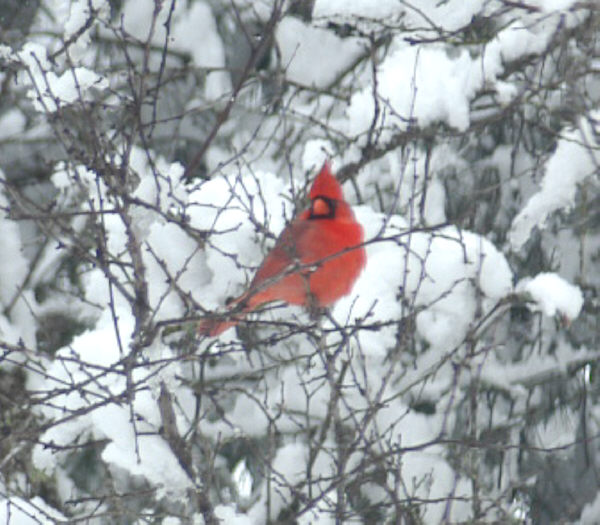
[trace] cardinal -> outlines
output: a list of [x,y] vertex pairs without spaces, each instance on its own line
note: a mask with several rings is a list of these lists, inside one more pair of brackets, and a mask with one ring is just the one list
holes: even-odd
[[247,290],[228,304],[228,313],[220,318],[201,320],[197,330],[199,335],[216,336],[241,321],[247,313],[274,301],[282,301],[289,304],[305,306],[312,311],[329,306],[350,292],[366,262],[366,254],[363,244],[363,229],[357,221],[351,208],[344,199],[341,186],[332,173],[329,162],[325,162],[312,185],[309,195],[310,205],[288,224],[258,269]]

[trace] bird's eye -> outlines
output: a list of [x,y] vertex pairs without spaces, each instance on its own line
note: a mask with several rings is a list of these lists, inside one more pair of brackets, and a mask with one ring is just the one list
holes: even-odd
[[316,197],[312,202],[310,213],[310,218],[334,218],[335,209],[334,202],[330,200],[323,197]]

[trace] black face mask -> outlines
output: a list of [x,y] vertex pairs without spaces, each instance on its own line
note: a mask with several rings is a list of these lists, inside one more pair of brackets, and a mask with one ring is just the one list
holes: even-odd
[[[337,202],[335,199],[331,199],[327,197],[322,196],[318,196],[312,200],[308,220],[328,219],[332,219],[335,217]],[[315,210],[315,204],[318,204],[318,210]]]

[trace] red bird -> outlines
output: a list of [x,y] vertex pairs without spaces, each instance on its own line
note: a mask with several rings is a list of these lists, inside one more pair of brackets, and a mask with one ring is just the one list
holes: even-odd
[[351,291],[366,262],[366,254],[363,245],[363,229],[357,221],[350,207],[343,197],[342,188],[331,172],[329,163],[325,162],[314,182],[309,193],[310,207],[298,215],[283,231],[257,271],[247,291],[229,303],[228,310],[233,312],[230,317],[223,319],[208,319],[199,323],[198,330],[199,335],[215,336],[235,325],[248,313],[270,302],[279,301],[311,308],[329,306]]

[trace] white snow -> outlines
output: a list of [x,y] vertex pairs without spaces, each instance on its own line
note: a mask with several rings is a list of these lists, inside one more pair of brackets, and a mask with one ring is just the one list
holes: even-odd
[[[332,158],[334,150],[331,143],[329,141],[321,139],[314,139],[307,142],[304,147],[301,163],[304,171],[306,172],[319,170],[325,161]],[[333,171],[335,172],[336,165],[332,164]]]
[[[405,130],[411,121],[416,120],[421,128],[439,120],[462,131],[470,125],[470,102],[478,91],[485,87],[496,89],[500,102],[505,105],[516,96],[516,87],[498,79],[507,61],[513,61],[527,53],[542,52],[546,46],[554,28],[560,21],[559,14],[555,13],[539,23],[529,24],[523,20],[517,20],[501,30],[485,47],[481,56],[473,55],[466,49],[448,51],[446,47],[433,45],[423,46],[410,45],[402,38],[396,38],[391,47],[391,51],[377,68],[377,83],[380,108],[380,122],[385,124],[384,139],[395,130]],[[366,75],[363,80],[365,87],[353,95],[347,113],[347,131],[355,135],[364,134],[372,124],[375,107],[372,88],[372,78]],[[463,4],[465,11],[456,10],[456,3],[440,3],[436,7],[430,6],[429,19],[426,23],[418,14],[408,14],[408,20],[419,17],[418,27],[425,26],[439,14],[438,24],[443,27],[454,28],[456,22],[463,26],[482,5],[476,2]],[[345,10],[335,1],[323,8],[325,14]],[[381,4],[381,16],[385,18],[386,4]]]
[[68,105],[78,100],[88,100],[90,89],[102,90],[108,88],[108,79],[85,67],[75,67],[64,72],[59,75],[53,71],[48,59],[46,50],[42,45],[28,42],[16,56],[27,68],[30,75],[22,74],[23,82],[31,87],[28,91],[28,95],[36,109],[41,112],[54,112],[58,110],[59,106]]
[[[351,312],[354,319],[372,310],[377,320],[392,320],[401,318],[402,307],[397,297],[402,297],[418,306],[428,306],[417,317],[417,327],[420,334],[438,350],[449,349],[461,341],[473,320],[479,300],[487,309],[512,290],[512,273],[505,258],[489,241],[475,234],[447,227],[433,234],[415,233],[409,234],[406,225],[397,217],[385,231],[383,237],[391,240],[374,242],[367,247],[367,266],[355,286],[350,296],[339,300],[333,312],[342,321]],[[371,353],[383,354],[393,342],[396,327],[392,325],[375,332],[365,331],[358,335],[363,347]],[[383,217],[364,208],[357,209],[359,219],[365,226],[367,240],[377,234]],[[393,239],[398,239],[402,244],[398,245]]]
[[251,473],[248,467],[246,459],[239,461],[232,471],[232,481],[240,498],[244,501],[248,501],[252,494],[252,490],[254,481]]
[[567,10],[571,8],[575,4],[576,0],[532,0],[530,4],[532,6],[536,6],[546,12],[561,10]]
[[0,140],[5,140],[15,136],[23,132],[25,128],[26,121],[25,117],[21,111],[15,108],[13,108],[5,112],[0,118]]
[[146,153],[141,148],[133,147],[129,155],[129,165],[131,170],[136,173],[140,180],[133,193],[133,197],[142,203],[135,205],[132,211],[133,226],[138,241],[144,241],[150,233],[151,226],[155,223],[165,223],[165,219],[151,209],[156,206],[161,212],[180,212],[182,207],[187,201],[187,194],[181,181],[184,169],[180,163],[168,163],[161,157],[149,159]]
[[[91,38],[90,32],[97,19],[108,21],[110,17],[110,6],[107,0],[73,0],[69,6],[69,14],[64,26],[64,38],[65,42],[71,42],[68,51],[70,60],[76,62],[84,56],[89,49]],[[95,21],[91,24],[88,23],[92,15]],[[90,25],[87,29],[83,30],[86,24]],[[89,9],[93,11],[93,15]]]
[[0,498],[0,522],[12,525],[38,525],[41,523],[46,524],[69,521],[64,515],[55,509],[51,507],[41,498],[37,496],[29,500],[25,500],[19,497]]
[[[444,169],[451,165],[465,179],[482,166],[498,167],[504,184],[513,168],[519,176],[533,166],[533,160],[509,145],[499,146],[476,166],[449,141],[435,144],[428,158],[420,144],[399,148],[368,164],[344,188],[358,218],[366,231],[368,262],[351,293],[336,304],[331,313],[336,322],[386,325],[360,331],[343,344],[332,363],[303,333],[268,345],[259,355],[250,348],[238,353],[237,333],[230,329],[218,341],[203,341],[198,353],[215,350],[202,378],[217,385],[242,378],[221,403],[226,417],[204,418],[199,428],[206,439],[224,443],[237,437],[263,439],[273,423],[278,434],[269,484],[253,478],[249,462],[242,457],[232,475],[249,510],[225,502],[214,509],[217,517],[228,524],[249,525],[275,519],[295,495],[291,486],[303,491],[310,448],[302,435],[308,423],[317,426],[327,417],[332,392],[328,374],[339,373],[342,362],[350,365],[340,388],[339,416],[346,422],[359,425],[366,439],[382,435],[381,447],[424,447],[401,454],[402,497],[440,499],[455,496],[450,516],[444,517],[445,501],[423,506],[424,523],[471,520],[471,483],[455,470],[443,445],[424,446],[458,423],[448,392],[463,394],[467,379],[456,376],[456,359],[464,359],[465,337],[513,288],[513,273],[502,250],[486,236],[452,226],[425,229],[446,221],[447,190]],[[357,160],[374,116],[373,80],[368,60],[338,85],[346,103],[331,102],[332,97],[301,93],[282,100],[287,122],[278,115],[258,115],[261,127],[254,141],[254,127],[233,119],[220,130],[227,140],[205,152],[211,180],[187,186],[179,181],[184,167],[134,146],[129,152],[128,167],[136,184],[128,210],[134,241],[140,245],[154,321],[188,315],[183,294],[208,309],[222,309],[226,298],[241,293],[277,237],[296,212],[290,202],[327,157],[335,167]],[[366,49],[367,38],[339,36],[327,25],[362,16],[357,26],[365,31],[397,22],[407,28],[377,53],[377,95],[380,106],[381,143],[399,131],[441,123],[460,131],[472,124],[471,103],[483,89],[502,107],[515,100],[523,86],[505,73],[507,63],[546,48],[559,22],[573,24],[575,0],[531,0],[542,11],[511,20],[484,46],[411,45],[409,41],[463,28],[477,15],[489,13],[489,2],[362,0],[317,0],[310,24],[287,16],[278,27],[272,61],[280,60],[287,80],[308,86],[326,87]],[[97,439],[108,440],[100,456],[116,479],[140,476],[161,496],[184,499],[193,484],[158,431],[162,422],[156,400],[163,381],[177,401],[174,406],[181,433],[189,428],[196,408],[194,393],[180,378],[195,375],[197,362],[182,360],[160,338],[138,358],[149,360],[131,374],[141,387],[129,404],[124,395],[128,386],[121,360],[131,349],[135,321],[128,301],[116,287],[110,288],[102,268],[85,266],[80,285],[93,313],[90,327],[68,345],[31,363],[26,386],[40,395],[52,394],[52,402],[38,407],[36,417],[59,420],[79,409],[90,411],[47,429],[31,452],[34,468],[56,477],[58,498],[66,499],[75,487],[63,468],[69,445]],[[108,88],[113,79],[83,59],[94,50],[88,29],[71,46],[72,69],[47,57],[84,27],[91,9],[108,9],[107,0],[50,1],[49,18],[65,20],[64,27],[52,26],[59,38],[42,35],[26,43],[17,54],[0,46],[0,55],[26,65],[18,80],[38,112],[51,113]],[[513,220],[509,242],[512,249],[521,249],[535,227],[543,228],[552,212],[573,207],[579,186],[597,171],[598,161],[588,146],[596,141],[589,122],[582,118],[577,129],[567,129],[546,162],[540,187]],[[191,66],[206,74],[201,102],[221,100],[231,90],[224,43],[218,1],[175,2],[169,48],[191,55]],[[598,357],[594,350],[576,352],[560,338],[553,354],[516,362],[495,343],[468,362],[484,384],[509,390],[518,410],[525,410],[526,382],[537,374],[562,373],[577,359]],[[113,204],[111,192],[89,166],[59,163],[53,169],[57,206],[84,211]],[[533,310],[574,320],[584,306],[582,290],[553,272],[520,280],[515,290],[531,299]],[[150,68],[159,65],[171,3],[135,2],[123,1],[123,30],[142,42],[151,39]],[[0,216],[0,305],[6,307],[28,274],[21,233],[15,222]],[[325,481],[337,474],[334,436],[326,435],[313,466],[314,490],[324,495],[298,523],[331,523],[337,495]],[[0,321],[0,339],[35,347],[37,301],[29,288]],[[108,253],[121,264],[110,265],[130,292],[131,245],[119,214],[103,215]],[[576,438],[577,418],[571,413],[566,421],[557,416],[537,427],[532,441],[543,447],[568,444]],[[0,140],[16,137],[33,124],[19,108],[6,111],[0,119]],[[301,307],[285,307],[252,315],[306,324],[313,321]],[[30,523],[17,505],[44,521],[34,504],[59,520],[41,501],[12,499],[12,521]],[[47,254],[31,278],[37,284],[54,271],[61,255]],[[295,140],[288,159],[280,149],[281,121]],[[262,17],[271,5],[241,0],[235,4]],[[410,402],[419,396],[437,406],[433,414],[419,413]],[[415,341],[414,353],[397,351],[408,327]],[[374,483],[363,486],[361,494],[375,503],[383,492]],[[365,459],[359,447],[348,460],[348,472]],[[585,508],[581,520],[593,522],[599,500]],[[337,133],[357,138],[340,152]],[[295,119],[307,118],[306,131],[294,136]],[[578,270],[574,261],[560,272],[573,280]],[[538,184],[530,179],[510,182],[521,190]],[[323,338],[333,349],[341,334],[332,332]],[[117,143],[112,160],[122,161],[123,151]],[[82,231],[85,220],[73,219],[73,231]],[[6,500],[0,503],[0,521],[6,517]],[[131,409],[140,432],[135,442]],[[48,130],[26,131],[43,139]],[[560,247],[573,246],[559,236],[555,236]],[[261,381],[244,381],[261,370]],[[222,162],[231,159],[233,150],[240,164]],[[184,520],[167,516],[165,525]],[[599,243],[588,244],[591,258]],[[153,10],[162,7],[153,26]],[[327,134],[314,122],[326,122]],[[0,194],[0,207],[9,204]]]
[[581,415],[566,407],[558,413],[553,414],[550,418],[537,424],[532,432],[532,439],[534,446],[546,449],[565,447],[577,441],[577,431]]
[[[9,202],[3,190],[0,189],[0,221],[0,253],[2,253],[2,257],[0,257],[0,280],[3,284],[0,288],[0,303],[3,307],[7,307],[14,298],[23,282],[27,274],[27,261],[24,256],[19,229],[17,223],[9,219],[4,211],[9,207]],[[4,174],[0,169],[0,188],[4,188],[5,178]]]
[[7,61],[12,59],[13,57],[13,51],[9,46],[2,44],[0,44],[0,58]]
[[343,0],[316,0],[313,13],[316,19],[323,18],[340,19],[344,20],[352,19],[355,24],[360,19],[387,22],[402,20],[408,28],[418,28],[423,32],[441,27],[451,31],[468,24],[474,15],[480,12],[484,4],[484,0],[475,0],[468,2],[440,2],[436,0],[421,0],[417,3],[400,3],[394,0],[379,0],[375,3],[371,0],[354,0],[350,2]]
[[233,525],[255,525],[255,522],[245,515],[243,514],[239,514],[233,506],[225,505],[222,504],[215,507],[215,516],[223,523]]
[[[123,469],[131,475],[138,475],[143,477],[165,494],[172,494],[178,497],[185,494],[186,489],[193,487],[193,483],[183,470],[173,453],[164,439],[158,435],[146,435],[137,437],[139,460],[136,454],[134,437],[128,408],[124,406],[108,405],[93,412],[92,424],[100,431],[104,430],[105,434],[110,440],[109,444],[105,447],[102,453],[102,459],[110,466]],[[156,410],[156,403],[152,409]],[[110,425],[105,424],[110,420]]]
[[[123,9],[123,26],[130,34],[142,41],[149,40],[160,49],[165,45],[167,20],[171,18],[171,30],[169,36],[169,49],[190,53],[193,65],[199,68],[208,68],[205,83],[205,95],[210,100],[215,100],[229,92],[231,88],[230,74],[225,70],[225,54],[223,44],[217,30],[216,22],[210,5],[206,2],[199,0],[188,6],[186,2],[176,2],[171,13],[171,2],[162,2],[153,24],[155,4],[151,3],[126,2]],[[154,52],[150,61],[158,67],[160,60],[160,52]]]
[[[285,213],[289,213],[289,201],[285,201],[281,198],[287,188],[280,178],[271,173],[257,172],[243,174],[239,177],[234,174],[224,177],[216,177],[191,194],[189,198],[191,204],[188,210],[192,225],[200,230],[209,230],[213,227],[216,232],[209,240],[220,250],[206,250],[206,263],[212,275],[212,279],[203,290],[204,305],[213,308],[223,304],[227,297],[239,294],[242,284],[254,273],[240,271],[240,267],[256,268],[260,263],[264,254],[257,244],[260,238],[252,221],[256,221],[277,236],[285,225]],[[224,254],[236,254],[236,261]]]
[[576,286],[569,283],[557,274],[552,272],[541,273],[532,278],[527,278],[520,281],[515,288],[517,292],[529,294],[535,303],[533,308],[541,311],[548,316],[553,316],[559,314],[563,315],[570,321],[574,320],[579,314],[583,305],[583,295],[580,289]]
[[[173,36],[170,44],[172,48],[190,53],[195,67],[215,69],[217,71],[209,71],[206,76],[205,95],[210,100],[214,100],[231,91],[231,81],[229,73],[225,69],[225,53],[222,41],[217,30],[216,22],[211,8],[205,1],[195,1],[186,11],[178,10],[179,16],[173,26]],[[198,35],[202,35],[202,44],[198,45]]]
[[547,45],[550,36],[546,30],[548,26],[554,22],[554,18],[548,18],[547,21],[539,24],[528,24],[526,20],[517,19],[504,28],[493,39],[485,48],[484,66],[498,72],[497,56],[504,62],[514,61],[525,54],[540,52],[544,50]]
[[[47,370],[45,388],[50,389],[80,382],[88,384],[81,392],[75,389],[66,394],[56,395],[52,406],[44,407],[41,411],[48,417],[59,417],[66,412],[80,409],[92,403],[100,403],[95,409],[81,416],[53,426],[42,435],[41,442],[51,442],[58,446],[68,444],[88,436],[98,439],[107,439],[108,443],[102,452],[102,458],[110,467],[123,470],[131,475],[142,476],[166,494],[183,494],[193,484],[164,440],[156,433],[138,436],[137,441],[140,462],[136,453],[130,409],[127,403],[101,402],[106,395],[122,396],[126,388],[126,378],[120,373],[99,374],[99,370],[114,366],[117,372],[120,367],[115,364],[123,357],[119,352],[110,311],[106,309],[95,329],[86,332],[76,338],[69,348],[60,349],[53,363]],[[136,394],[132,402],[135,412],[141,417],[137,425],[139,429],[156,431],[161,423],[156,401],[150,391],[146,390]],[[51,448],[35,445],[32,458],[37,468],[51,474],[57,467],[56,452]],[[133,329],[131,313],[125,310],[115,312],[122,342],[125,351],[129,350],[129,338]],[[139,381],[153,372],[147,370],[135,369],[132,380]],[[99,376],[95,381],[88,382],[89,375],[86,370]]]
[[266,489],[266,485],[263,485],[263,493],[260,500],[251,508],[249,514],[254,523],[264,523],[277,517],[282,509],[291,501],[292,493],[292,487],[306,478],[303,470],[308,454],[308,450],[305,444],[299,443],[289,443],[279,448],[272,464],[270,506],[270,516],[266,516],[266,508],[265,504],[267,496]]
[[600,515],[600,493],[598,493],[595,499],[591,502],[586,505],[583,510],[580,517],[580,525],[598,525],[598,518]]
[[[289,17],[283,19],[278,26],[276,34],[277,41],[281,51],[281,62],[286,71],[286,78],[304,86],[314,86],[326,89],[335,79],[338,74],[342,71],[366,49],[365,43],[356,38],[341,39],[330,31],[306,24],[295,18]],[[319,60],[315,61],[315,56],[320,56]]]
[[510,233],[510,241],[513,249],[517,250],[521,248],[529,238],[534,227],[543,228],[548,217],[552,213],[560,209],[568,209],[574,204],[578,185],[597,170],[598,155],[591,150],[589,145],[594,144],[590,127],[586,120],[581,120],[579,129],[564,131],[555,151],[546,164],[545,174],[542,180],[540,191],[530,198],[525,206],[514,219]]
[[[0,261],[0,303],[3,312],[0,316],[0,337],[10,344],[18,344],[21,340],[28,348],[34,348],[36,339],[35,333],[36,323],[32,307],[35,303],[32,291],[23,288],[28,273],[28,262],[24,254],[20,231],[17,223],[9,219],[4,211],[0,211]],[[3,190],[5,179],[4,173],[0,170],[0,208],[4,210],[9,208],[9,201]],[[13,355],[12,359],[19,359],[24,356]]]
[[[473,61],[467,52],[462,52],[455,58],[450,58],[444,49],[434,47],[423,49],[406,44],[399,46],[379,68],[378,79],[379,90],[378,94],[385,102],[381,109],[388,114],[388,124],[403,129],[407,128],[409,120],[416,119],[423,128],[435,120],[446,120],[451,126],[464,130],[469,124],[469,101],[477,86],[472,80],[474,75],[478,70],[473,69]],[[348,111],[349,131],[356,135],[366,132],[372,124],[374,106],[372,88],[368,87],[353,96]],[[447,78],[453,78],[452,82],[447,82]]]
[[152,32],[153,37],[151,42],[158,45],[164,44],[164,40],[166,35],[166,28],[165,24],[169,15],[171,4],[164,2],[158,4],[159,10],[153,25],[153,20],[154,10],[158,6],[152,3],[130,1],[124,3],[122,10],[122,24],[127,33],[141,41],[146,41]]

